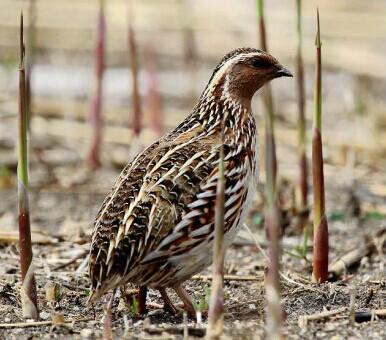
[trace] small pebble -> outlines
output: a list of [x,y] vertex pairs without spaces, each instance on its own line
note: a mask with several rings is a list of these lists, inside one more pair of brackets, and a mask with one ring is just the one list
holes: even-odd
[[50,313],[49,313],[45,311],[41,311],[39,315],[42,320],[48,320],[50,317],[51,316]]
[[143,326],[145,328],[149,328],[151,326],[151,322],[149,318],[148,317],[144,319]]
[[94,338],[94,331],[91,329],[82,329],[80,332],[81,337],[84,338],[88,339],[89,338]]
[[117,307],[117,309],[119,312],[124,311],[127,309],[126,306],[126,301],[125,303],[124,299],[121,298],[119,301],[119,303]]
[[362,258],[360,262],[360,266],[365,269],[368,268],[369,268],[369,258],[366,256]]
[[142,323],[143,325],[143,320],[139,320],[132,325],[135,327],[137,327],[141,325]]
[[163,315],[166,313],[161,309],[157,309],[149,311],[147,315],[150,316]]

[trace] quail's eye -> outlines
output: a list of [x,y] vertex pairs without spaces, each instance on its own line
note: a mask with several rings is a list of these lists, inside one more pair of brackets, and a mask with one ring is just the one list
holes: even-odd
[[257,68],[265,68],[270,66],[271,64],[272,63],[268,60],[263,58],[256,58],[252,60],[252,65]]

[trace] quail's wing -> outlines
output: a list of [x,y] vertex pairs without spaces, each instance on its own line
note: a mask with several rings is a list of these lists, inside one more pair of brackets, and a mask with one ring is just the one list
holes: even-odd
[[[198,167],[205,163],[210,169],[207,177],[201,180],[198,188],[188,201],[184,201],[184,208],[180,218],[173,229],[168,230],[168,234],[164,236],[160,242],[145,256],[141,262],[143,264],[154,262],[161,261],[185,254],[189,255],[190,250],[198,246],[204,242],[211,242],[214,238],[214,230],[217,183],[219,176],[218,167],[220,146],[218,144],[205,154],[205,157],[191,168],[187,178],[194,178]],[[249,183],[246,182],[252,178],[247,176],[249,166],[250,168],[248,157],[239,154],[233,155],[229,153],[224,162],[225,191],[224,212],[224,232],[226,233],[238,224],[245,209],[244,204],[247,198],[249,187]],[[226,144],[223,148],[227,149]]]

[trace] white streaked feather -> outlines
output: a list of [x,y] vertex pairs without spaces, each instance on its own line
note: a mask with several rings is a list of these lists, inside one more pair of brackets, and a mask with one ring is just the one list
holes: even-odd
[[169,235],[165,238],[164,238],[157,248],[158,249],[160,249],[167,245],[172,243],[177,240],[182,236],[183,236],[183,233],[174,231],[174,232]]
[[208,202],[208,201],[203,199],[200,199],[196,200],[189,204],[188,207],[192,209],[202,206],[206,205]]
[[213,223],[209,223],[195,230],[190,233],[189,232],[189,236],[193,238],[205,235],[209,233],[212,225],[213,225]]
[[240,198],[240,193],[235,194],[231,195],[225,203],[224,207],[227,208],[230,206],[236,201]]
[[115,246],[115,242],[114,239],[110,240],[109,245],[109,246],[107,254],[106,263],[109,263],[111,259],[112,254]]
[[131,216],[126,220],[126,223],[124,223],[125,227],[125,232],[124,230],[125,235],[127,235],[132,224],[134,220],[134,218],[135,217]]

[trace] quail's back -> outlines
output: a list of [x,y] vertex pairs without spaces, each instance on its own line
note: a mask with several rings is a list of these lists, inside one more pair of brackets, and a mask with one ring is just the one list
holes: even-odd
[[214,217],[220,145],[224,150],[225,197],[224,231],[226,243],[229,244],[245,217],[252,197],[257,178],[256,127],[250,104],[254,92],[271,79],[291,74],[270,55],[260,50],[244,48],[233,51],[225,56],[215,70],[199,101],[191,113],[179,126],[147,148],[125,167],[103,204],[95,220],[90,252],[89,269],[92,287],[91,300],[95,300],[107,291],[129,282],[142,286],[158,288],[175,287],[210,265],[212,258],[212,245],[214,237]]

